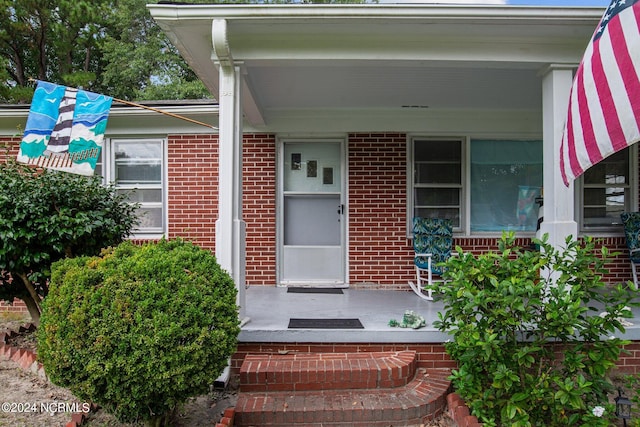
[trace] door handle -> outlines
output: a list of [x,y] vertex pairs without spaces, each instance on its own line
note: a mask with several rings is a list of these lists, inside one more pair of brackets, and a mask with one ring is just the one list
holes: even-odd
[[340,204],[337,209],[338,218],[338,222],[340,222],[340,216],[344,214],[344,204]]

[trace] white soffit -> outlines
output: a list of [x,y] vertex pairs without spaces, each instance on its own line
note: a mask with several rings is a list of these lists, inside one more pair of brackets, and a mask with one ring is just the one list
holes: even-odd
[[536,110],[541,108],[540,70],[551,64],[577,64],[603,12],[603,8],[590,8],[440,5],[190,5],[157,4],[148,6],[153,16],[214,95],[218,95],[218,74],[212,58],[211,23],[214,19],[226,19],[229,48],[235,62],[242,64],[245,84],[244,93],[245,116],[251,124],[258,125],[281,112],[308,110],[360,111],[372,108],[397,109],[409,107],[427,107],[433,109],[475,108]]

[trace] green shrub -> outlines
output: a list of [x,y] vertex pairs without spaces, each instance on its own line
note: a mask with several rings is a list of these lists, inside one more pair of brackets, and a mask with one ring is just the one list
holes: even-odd
[[127,237],[138,222],[137,212],[138,204],[129,203],[129,195],[119,192],[113,184],[105,186],[100,176],[89,177],[51,170],[41,170],[11,160],[0,163],[0,273],[0,300],[12,301],[15,297],[24,301],[35,324],[39,324],[42,299],[47,295],[51,264],[65,257],[98,255],[103,247],[119,244]]
[[234,284],[228,274],[222,270],[211,253],[181,240],[164,241],[139,246],[126,242],[104,251],[101,257],[85,257],[65,259],[54,264],[49,295],[45,301],[41,325],[38,331],[38,356],[52,382],[69,389],[79,398],[94,402],[116,415],[122,421],[146,420],[153,424],[166,420],[171,411],[190,397],[206,393],[227,364],[229,357],[235,352],[239,325]]
[[627,392],[631,391],[627,395],[632,403],[632,420],[629,425],[635,427],[640,427],[640,373],[636,374],[629,374],[624,376],[624,381]]
[[[607,394],[612,389],[606,373],[614,366],[625,342],[614,335],[624,331],[623,318],[632,316],[629,308],[637,292],[620,285],[611,288],[603,282],[604,266],[609,254],[605,247],[597,254],[595,241],[589,237],[580,242],[567,238],[565,250],[558,250],[548,245],[546,237],[542,241],[534,240],[543,250],[533,251],[516,246],[513,234],[505,234],[499,242],[498,251],[476,256],[457,248],[458,256],[451,257],[446,263],[445,282],[437,286],[435,291],[442,294],[445,308],[435,326],[452,334],[453,340],[446,344],[446,349],[459,366],[451,375],[454,386],[478,418],[488,426],[557,426],[572,425],[609,426],[611,422],[613,409]],[[604,414],[598,416],[600,411],[596,407],[605,408]]]

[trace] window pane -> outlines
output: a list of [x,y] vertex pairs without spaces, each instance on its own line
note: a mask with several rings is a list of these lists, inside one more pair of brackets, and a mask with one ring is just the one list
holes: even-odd
[[491,231],[514,230],[535,232],[538,214],[538,205],[534,199],[540,196],[543,180],[542,153],[542,141],[472,140],[471,148],[471,231]]
[[588,169],[584,174],[584,185],[597,185],[601,186],[604,184],[628,184],[629,180],[629,160],[628,149],[625,149],[610,156]]
[[118,190],[118,193],[127,195],[129,202],[134,203],[162,203],[162,189],[144,189],[126,190],[122,190]]
[[588,169],[583,175],[583,228],[611,227],[616,224],[620,224],[620,214],[628,209],[630,189],[629,156],[629,149],[625,149],[614,154]]
[[459,184],[461,181],[461,141],[454,141],[450,140],[440,141],[430,141],[415,141],[414,157],[415,169],[414,183],[449,184]]
[[455,227],[460,227],[462,172],[462,140],[414,140],[414,174],[413,178],[414,190],[414,216],[444,218],[452,219]]
[[453,228],[460,227],[459,208],[452,209],[442,208],[434,209],[436,208],[419,208],[419,207],[415,209],[415,217],[434,218],[451,219]]
[[435,183],[439,184],[456,183],[460,183],[461,169],[461,164],[440,164],[429,162],[431,163],[417,163],[415,170],[416,174],[415,179],[415,183]]
[[446,161],[456,163],[460,163],[461,155],[461,141],[457,140],[419,140],[415,142],[415,150],[414,152],[416,161],[426,160],[427,161]]
[[118,183],[161,183],[162,169],[160,161],[151,163],[152,162],[125,163],[116,162],[116,179]]
[[620,214],[627,210],[625,204],[627,189],[621,188],[607,187],[609,188],[585,188],[584,193],[584,227],[596,227],[610,226],[616,224],[620,224]]
[[114,144],[115,160],[121,160],[128,159],[132,160],[139,159],[157,159],[158,161],[162,159],[162,149],[160,141],[154,141],[124,142],[115,142]]
[[459,195],[460,193],[458,189],[442,188],[416,188],[415,193],[415,203],[417,207],[424,205],[454,206],[459,206],[460,204]]
[[140,220],[138,227],[140,230],[147,231],[154,231],[152,229],[162,230],[163,221],[162,214],[163,211],[161,206],[157,207],[149,207],[142,206],[135,212]]

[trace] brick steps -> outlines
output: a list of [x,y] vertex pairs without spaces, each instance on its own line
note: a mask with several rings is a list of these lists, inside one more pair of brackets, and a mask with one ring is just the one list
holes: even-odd
[[247,355],[240,371],[240,391],[235,409],[235,426],[307,426],[311,427],[330,426],[360,426],[365,427],[414,425],[430,420],[443,413],[446,407],[446,396],[450,387],[449,370],[435,369],[417,369],[416,353],[412,351],[357,353],[317,353],[286,355]]
[[414,375],[417,365],[415,351],[400,351],[398,352],[349,353],[314,353],[283,355],[247,355],[240,371],[240,391],[295,391],[380,388],[399,387],[407,384]]

